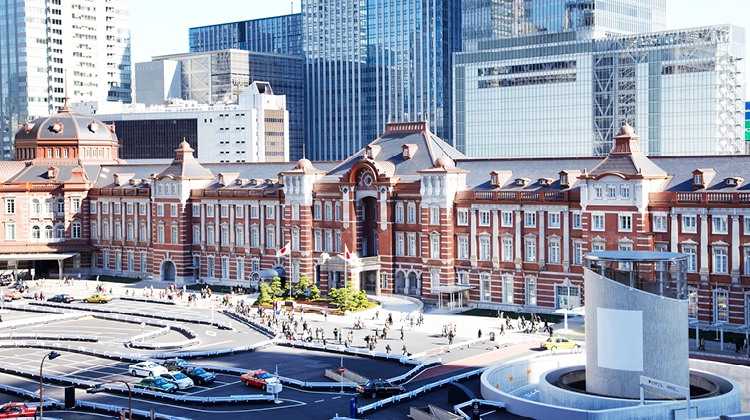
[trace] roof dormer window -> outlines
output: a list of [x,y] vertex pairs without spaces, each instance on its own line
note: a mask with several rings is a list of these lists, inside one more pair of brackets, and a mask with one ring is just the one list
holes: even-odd
[[714,169],[697,169],[692,172],[693,176],[693,189],[702,189],[707,188],[713,179],[716,173]]
[[515,181],[515,186],[522,187],[526,186],[530,183],[530,179],[528,178],[517,178]]
[[58,173],[58,169],[55,167],[49,167],[47,173],[47,178],[52,180],[56,179]]
[[553,179],[551,178],[541,178],[537,181],[540,186],[547,187],[553,184]]
[[740,177],[729,177],[724,180],[724,186],[727,187],[737,187],[741,186],[744,180],[744,178]]
[[372,146],[367,146],[365,149],[365,156],[370,159],[375,159],[379,153],[381,148],[381,146],[377,145],[370,145]]
[[413,158],[418,148],[419,147],[415,144],[404,144],[402,147],[402,155],[403,159],[407,160]]

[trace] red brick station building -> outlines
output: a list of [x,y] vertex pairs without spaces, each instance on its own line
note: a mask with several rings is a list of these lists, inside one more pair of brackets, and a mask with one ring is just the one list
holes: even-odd
[[[372,294],[403,294],[442,302],[505,310],[521,309],[543,313],[584,305],[583,254],[601,250],[651,250],[688,254],[689,315],[705,323],[750,324],[750,186],[742,182],[750,172],[750,156],[647,157],[638,150],[637,136],[629,125],[623,125],[609,158],[474,159],[465,157],[428,131],[426,122],[391,123],[379,138],[343,162],[251,163],[198,164],[188,143],[179,144],[172,163],[130,165],[118,158],[118,143],[114,128],[90,117],[79,115],[66,106],[55,114],[21,125],[15,139],[15,160],[0,162],[1,231],[0,270],[34,271],[37,277],[112,275],[154,279],[176,284],[195,283],[254,285],[276,275],[296,279],[304,272],[324,291],[343,286],[345,278]],[[276,256],[286,243],[292,244],[289,255]],[[346,248],[356,256],[347,261],[342,254]]]

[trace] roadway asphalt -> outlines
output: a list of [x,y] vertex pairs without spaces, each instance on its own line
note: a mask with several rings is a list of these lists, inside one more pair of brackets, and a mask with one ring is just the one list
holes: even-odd
[[[404,344],[411,354],[445,347],[449,341],[440,335],[444,325],[450,324],[457,333],[455,343],[477,337],[480,329],[485,336],[496,331],[499,340],[439,354],[442,364],[425,371],[404,386],[408,390],[481,366],[493,365],[535,353],[542,336],[513,332],[499,337],[499,319],[456,315],[450,311],[429,311],[422,326],[411,325],[408,316],[422,308],[416,302],[390,297],[381,297],[382,307],[351,316],[295,315],[299,328],[304,321],[314,330],[321,327],[332,338],[334,327],[353,334],[352,347],[366,349],[365,337],[383,329],[387,315],[392,314],[395,321],[387,338],[379,341],[376,350],[382,352],[387,344],[399,355]],[[133,400],[133,408],[146,410],[155,409],[158,413],[196,419],[240,418],[257,415],[267,419],[327,419],[339,415],[348,416],[351,397],[355,397],[360,405],[373,402],[352,392],[313,392],[284,387],[278,404],[187,405],[137,396]],[[369,378],[390,378],[407,372],[412,366],[363,357],[281,346],[270,346],[257,351],[217,357],[189,360],[197,364],[227,366],[250,370],[260,368],[302,381],[329,381],[324,375],[325,368],[335,370],[343,363],[347,369]],[[202,341],[199,345],[184,350],[212,350],[244,346],[268,340],[263,334],[221,313],[217,295],[210,299],[200,299],[190,307],[184,299],[177,305],[135,302],[116,299],[106,304],[71,303],[70,308],[95,313],[97,309],[119,309],[135,313],[173,315],[230,322],[233,330],[224,330],[205,324],[180,322],[196,332]],[[124,345],[132,337],[161,327],[84,317],[80,319],[12,329],[17,332],[97,335],[99,342],[70,343],[93,349],[122,352],[146,357],[163,351],[147,351],[128,348]],[[126,362],[62,351],[62,357],[45,362],[44,373],[97,381],[124,380],[133,383],[136,379],[128,374]],[[366,415],[370,419],[390,419],[408,415],[410,407],[432,404],[451,410],[445,388]],[[259,389],[243,387],[237,375],[218,374],[215,382],[208,386],[198,386],[182,393],[198,396],[222,396],[261,393]],[[9,365],[35,371],[48,349],[0,347],[0,365]],[[57,293],[69,293],[80,299],[94,292],[94,282],[77,281],[70,287],[47,281],[43,291],[48,298]],[[86,394],[83,389],[76,389],[77,398],[108,404],[127,406],[128,396],[115,393]],[[0,333],[7,333],[11,321],[49,315],[3,309]],[[67,419],[113,417],[108,414],[46,409],[44,415]],[[38,392],[38,379],[0,374],[0,382]],[[143,294],[144,282],[134,285],[106,284],[116,294]],[[64,386],[45,382],[45,395],[64,401]],[[173,331],[151,340],[155,342],[181,341],[186,337]],[[482,419],[517,418],[501,411],[486,412]],[[476,377],[463,382],[479,397],[479,381]],[[357,318],[368,326],[363,330],[352,329]],[[0,401],[17,401],[18,397],[0,396]],[[155,294],[163,287],[156,283]]]

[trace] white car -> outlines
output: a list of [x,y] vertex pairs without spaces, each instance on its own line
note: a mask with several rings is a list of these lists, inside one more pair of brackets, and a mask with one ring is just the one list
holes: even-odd
[[194,384],[193,380],[186,376],[184,373],[176,371],[172,371],[159,375],[163,378],[177,386],[179,390],[183,390],[193,388]]
[[163,374],[168,372],[166,368],[156,363],[152,362],[140,362],[140,363],[129,365],[128,369],[131,375],[135,376],[158,377]]

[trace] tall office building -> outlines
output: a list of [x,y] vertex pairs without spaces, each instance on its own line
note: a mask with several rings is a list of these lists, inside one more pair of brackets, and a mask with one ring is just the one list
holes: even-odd
[[[289,147],[288,157],[294,161],[302,159],[305,136],[304,60],[301,56],[284,54],[256,52],[234,49],[155,56],[151,62],[137,63],[136,68],[138,102],[142,102],[151,105],[140,99],[142,95],[146,98],[159,98],[169,87],[165,85],[171,81],[172,77],[163,77],[157,66],[166,69],[171,61],[179,63],[176,70],[168,75],[180,74],[179,94],[173,97],[196,101],[201,104],[236,103],[240,94],[255,81],[262,80],[273,86],[274,94],[286,96],[286,108],[290,114],[288,119]],[[154,73],[162,79],[162,83],[149,83],[147,88],[140,83],[142,79],[152,82],[156,80]]]
[[312,160],[339,160],[357,151],[384,131],[387,122],[427,120],[433,133],[449,141],[452,133],[452,74],[453,53],[461,49],[461,9],[459,1],[375,0],[302,0],[303,48],[306,62],[308,126],[307,139]]
[[73,101],[131,101],[130,34],[129,0],[75,0],[67,1],[55,0],[39,1],[8,0],[0,2],[0,122],[2,159],[10,159],[13,155],[13,138],[19,123],[52,113],[63,106],[66,95]]
[[300,13],[280,16],[229,23],[190,28],[189,33],[189,42],[190,52],[202,52],[227,49],[238,49],[250,51],[297,55],[302,55],[302,30]]
[[513,157],[596,156],[608,154],[614,144],[613,139],[625,119],[640,133],[639,146],[644,153],[653,156],[725,154],[744,153],[743,115],[745,74],[744,67],[744,28],[728,25],[630,35],[614,35],[598,38],[586,31],[535,35],[484,42],[486,49],[457,54],[454,83],[456,103],[455,147],[473,157]]
[[481,48],[480,43],[484,41],[537,34],[568,31],[593,30],[596,37],[605,36],[609,34],[630,34],[662,31],[666,28],[666,0],[506,0],[498,1],[476,0],[462,0],[462,21],[463,51],[474,51]]

